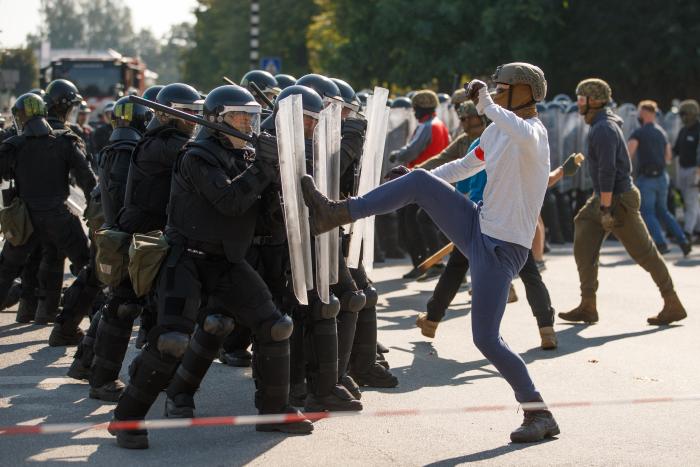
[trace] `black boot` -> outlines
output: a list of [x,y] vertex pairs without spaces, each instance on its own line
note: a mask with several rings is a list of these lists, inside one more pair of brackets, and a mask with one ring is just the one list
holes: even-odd
[[332,201],[318,191],[311,176],[305,174],[301,181],[303,195],[305,203],[309,208],[310,229],[313,236],[318,235],[341,225],[348,224],[353,221],[350,215],[347,200],[337,201]]
[[[23,287],[21,283],[15,280],[10,288],[4,301],[0,306],[0,311],[5,310],[14,306],[23,298]],[[30,300],[34,295],[33,291],[27,295]]]
[[38,304],[36,297],[29,298],[20,298],[17,312],[16,317],[16,323],[29,323],[35,316]]
[[58,308],[60,300],[61,290],[60,288],[57,290],[48,290],[43,293],[43,297],[39,300],[34,320],[36,324],[43,325],[54,322],[58,313]]
[[540,441],[544,439],[558,435],[560,430],[551,412],[547,410],[524,410],[524,420],[521,426],[511,433],[510,437],[512,442],[517,443],[530,443]]
[[91,369],[94,357],[94,345],[102,315],[102,309],[92,317],[88,330],[78,345],[73,362],[67,373],[69,377],[80,380],[89,380],[91,373]]
[[267,414],[284,413],[297,415],[299,420],[289,423],[256,424],[256,431],[266,432],[275,431],[291,434],[310,434],[314,428],[312,422],[304,417],[299,411],[289,405],[290,357],[289,340],[274,342],[255,342],[253,350],[253,373],[256,387],[255,400],[255,405],[260,414]]
[[[179,350],[173,351],[177,342],[186,342],[187,335],[176,333],[168,333],[160,337],[159,341],[168,342],[161,349],[145,347],[129,366],[130,382],[119,400],[114,412],[114,421],[143,420],[155,400],[168,383],[178,365],[179,357],[175,355],[164,355],[161,350],[167,350],[181,356],[183,351]],[[117,443],[120,447],[130,449],[143,449],[148,448],[147,430],[122,430],[118,431],[107,429],[111,434],[117,436]],[[168,334],[176,337],[168,339]],[[185,347],[180,343],[179,348]]]

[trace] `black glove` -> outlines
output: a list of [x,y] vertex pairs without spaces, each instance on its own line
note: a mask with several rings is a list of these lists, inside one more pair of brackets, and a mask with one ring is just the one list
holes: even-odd
[[402,165],[395,167],[388,172],[385,176],[384,179],[390,181],[400,177],[409,173],[410,173],[411,170],[406,167]]
[[273,136],[266,132],[263,132],[258,135],[255,145],[255,149],[256,159],[270,164],[277,165],[279,160],[278,154],[277,139]]
[[367,121],[364,119],[347,117],[343,122],[341,130],[341,134],[344,136],[347,134],[354,133],[361,136],[365,134],[367,126]]

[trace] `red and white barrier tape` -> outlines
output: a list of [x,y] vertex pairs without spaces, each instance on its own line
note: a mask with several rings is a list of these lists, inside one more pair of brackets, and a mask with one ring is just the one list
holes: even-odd
[[[146,429],[164,429],[215,426],[236,426],[275,423],[292,423],[307,419],[313,421],[329,418],[335,418],[352,416],[373,417],[425,416],[480,412],[495,412],[513,410],[514,405],[483,405],[452,408],[383,410],[357,412],[322,412],[306,413],[302,415],[292,414],[253,415],[235,416],[206,417],[187,419],[167,419],[105,422],[96,424],[86,423],[44,424],[26,426],[20,425],[0,427],[0,435],[21,435],[67,433],[91,430],[102,430],[108,428],[112,431]],[[682,396],[642,398],[634,399],[618,399],[595,401],[570,401],[547,403],[547,409],[650,404],[677,402],[700,401],[700,393]],[[520,405],[524,409],[542,409],[546,406],[541,403],[525,403]]]

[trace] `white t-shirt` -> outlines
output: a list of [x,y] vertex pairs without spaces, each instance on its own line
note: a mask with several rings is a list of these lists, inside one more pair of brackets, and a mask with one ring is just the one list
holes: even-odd
[[487,178],[480,218],[481,231],[493,238],[517,244],[530,250],[548,182],[550,167],[548,139],[546,129],[538,118],[522,119],[512,112],[493,103],[485,92],[479,96],[484,98],[484,113],[492,122],[481,135],[480,144],[464,157],[431,170],[432,174],[452,184],[469,177],[482,170],[486,170]]

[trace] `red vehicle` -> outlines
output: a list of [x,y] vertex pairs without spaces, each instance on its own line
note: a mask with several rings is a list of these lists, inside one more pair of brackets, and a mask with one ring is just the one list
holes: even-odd
[[45,88],[53,79],[67,79],[74,83],[82,95],[91,107],[99,109],[104,101],[114,100],[132,90],[136,90],[140,95],[149,86],[148,77],[150,73],[143,62],[136,58],[124,57],[117,54],[113,57],[90,57],[60,58],[51,61],[49,65],[41,69],[41,87]]

